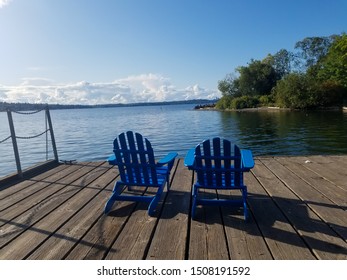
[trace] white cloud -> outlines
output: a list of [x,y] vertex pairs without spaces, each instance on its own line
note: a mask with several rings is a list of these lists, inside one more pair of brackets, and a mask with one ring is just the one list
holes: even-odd
[[27,77],[29,78],[24,78],[20,79],[22,80],[21,86],[27,86],[25,85],[32,86],[42,86],[53,85],[54,81],[50,79],[37,77]]
[[0,0],[0,8],[2,8],[10,3],[12,0]]
[[0,101],[11,102],[48,103],[53,104],[82,104],[91,105],[100,104],[123,103],[153,102],[168,101],[174,101],[196,99],[211,99],[220,97],[220,93],[216,90],[211,90],[202,88],[197,85],[191,86],[184,89],[178,89],[171,83],[170,79],[157,74],[141,74],[143,75],[131,76],[108,83],[90,83],[84,81],[72,84],[60,85],[56,85],[52,80],[41,78],[25,78],[20,86],[0,86]]

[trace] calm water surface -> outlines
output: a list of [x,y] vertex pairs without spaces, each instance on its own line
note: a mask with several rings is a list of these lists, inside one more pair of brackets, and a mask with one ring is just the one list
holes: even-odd
[[[330,112],[299,112],[277,111],[237,112],[200,111],[191,109],[195,106],[191,105],[175,105],[85,109],[61,110],[52,110],[51,114],[59,157],[62,160],[92,161],[103,160],[112,153],[112,141],[119,133],[129,130],[138,131],[150,140],[158,158],[171,151],[177,151],[180,157],[184,157],[187,151],[203,140],[217,136],[228,138],[242,148],[251,149],[255,155],[300,155],[323,154],[347,154],[347,112],[340,111]],[[38,138],[18,140],[19,151],[23,169],[32,165],[46,160],[46,138],[44,134]],[[44,111],[34,115],[13,115],[17,136],[29,136],[38,134],[45,130],[45,122]],[[16,171],[11,140],[0,143],[0,177]],[[0,116],[0,141],[10,135],[7,119],[7,114],[2,112]],[[50,144],[48,150],[48,159],[54,158]]]

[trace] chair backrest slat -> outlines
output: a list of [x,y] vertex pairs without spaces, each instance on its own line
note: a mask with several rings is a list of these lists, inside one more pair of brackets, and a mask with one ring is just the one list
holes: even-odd
[[147,157],[148,155],[147,168],[149,165],[150,169],[148,173],[151,174],[151,180],[154,182],[152,183],[158,185],[158,179],[157,175],[155,159],[153,149],[151,145],[151,144],[148,139],[145,139],[146,147],[148,148],[146,148],[148,152]]
[[234,150],[235,158],[236,156],[234,163],[236,169],[235,172],[234,180],[235,180],[234,184],[238,186],[242,184],[243,184],[243,173],[244,172],[240,171],[241,167],[241,152],[238,146],[236,145],[235,144]]
[[[213,156],[211,153],[211,149],[210,142],[205,141],[203,144],[203,152],[207,157],[204,158],[204,165],[205,165],[207,169],[211,169],[212,166]],[[213,180],[212,172],[208,171],[207,171],[205,175],[205,179],[207,180],[207,184],[210,185],[212,184]]]
[[[230,157],[230,159],[224,161],[224,166],[226,170],[231,170],[233,166],[232,165],[232,161],[235,160],[235,156],[232,156],[231,146],[231,142],[224,139],[223,142],[223,147],[224,155]],[[230,188],[230,187],[232,183],[232,173],[230,172],[226,172],[225,175],[225,182],[229,182],[226,184],[226,188]]]
[[222,185],[222,174],[223,174],[221,169],[222,165],[221,152],[220,138],[214,138],[213,141],[213,150],[214,160],[215,174],[212,173],[208,176],[213,178],[215,175],[216,185]]
[[[138,148],[140,151],[144,151],[146,150],[144,146],[142,135],[138,134],[136,134],[136,139],[138,147]],[[143,177],[145,182],[149,182],[150,181],[150,177],[147,169],[147,165],[142,165],[142,167]],[[144,153],[140,153],[139,155],[141,163],[145,163],[148,161],[146,153],[142,152]]]

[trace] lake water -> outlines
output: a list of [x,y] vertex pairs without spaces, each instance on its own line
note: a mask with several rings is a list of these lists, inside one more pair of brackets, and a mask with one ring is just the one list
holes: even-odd
[[[301,155],[324,154],[347,154],[347,111],[311,112],[267,111],[245,112],[226,112],[193,110],[194,104],[180,105],[148,106],[82,109],[54,110],[50,111],[54,129],[59,158],[61,160],[94,161],[105,160],[112,152],[113,139],[121,132],[129,130],[138,131],[150,140],[158,158],[171,151],[177,151],[180,157],[184,157],[187,151],[203,140],[217,136],[228,138],[242,148],[251,149],[254,155]],[[18,139],[18,145],[23,169],[46,160],[46,137],[44,135],[37,138],[26,140]],[[39,134],[45,130],[45,117],[43,111],[33,115],[23,115],[13,114],[16,132],[17,136],[29,136]],[[16,167],[13,153],[11,139],[0,144],[0,177],[16,171]],[[10,135],[6,112],[0,112],[0,142]],[[47,155],[49,159],[54,158],[50,144]]]

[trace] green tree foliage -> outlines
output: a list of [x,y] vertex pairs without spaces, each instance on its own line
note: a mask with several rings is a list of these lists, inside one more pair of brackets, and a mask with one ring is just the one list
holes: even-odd
[[276,87],[275,87],[274,91],[276,98],[276,102],[278,106],[288,108],[295,108],[302,109],[312,107],[314,103],[312,93],[309,89],[309,82],[307,77],[305,74],[295,73],[291,73],[285,77],[285,78],[278,82]]
[[[254,100],[261,96],[270,94],[272,89],[276,83],[278,75],[272,65],[266,61],[264,62],[257,60],[252,60],[247,66],[243,66],[236,69],[239,75],[237,78],[236,75],[228,75],[222,80],[218,82],[218,88],[221,92],[223,97],[217,104],[217,108],[222,109],[231,108],[238,109],[248,107],[253,107],[260,102],[259,101],[255,102]],[[234,101],[233,98],[240,98]],[[241,97],[247,96],[247,98],[241,98]]]
[[332,81],[343,86],[347,89],[347,35],[343,34],[342,36],[338,37],[329,49],[326,55],[321,63],[321,66],[318,72],[318,76],[321,80],[328,81]]
[[218,101],[216,104],[216,108],[222,110],[233,108],[232,105],[232,101],[234,98],[235,97],[224,95],[226,96],[224,96],[219,100]]
[[326,81],[322,82],[306,74],[300,73],[291,73],[276,84],[278,85],[274,88],[274,92],[276,99],[276,104],[281,107],[296,109],[305,109],[340,105],[342,102],[342,98],[345,92],[345,88],[337,83]]
[[295,57],[293,53],[286,50],[286,49],[282,49],[273,55],[269,54],[268,55],[263,61],[265,63],[271,65],[274,69],[276,73],[277,77],[275,78],[278,80],[282,79],[284,76],[290,73],[293,67],[293,63]]
[[295,49],[298,49],[299,51],[296,57],[301,60],[301,62],[306,69],[314,66],[319,63],[321,59],[325,57],[328,52],[331,45],[336,38],[336,34],[328,37],[308,37],[300,41],[295,44]]
[[223,97],[235,97],[239,95],[239,91],[238,90],[239,86],[238,84],[238,80],[234,75],[230,74],[228,74],[224,79],[218,82],[218,88],[220,92],[221,92]]
[[231,107],[235,109],[254,108],[259,104],[259,99],[255,97],[249,96],[240,96],[242,97],[237,97],[231,100]]
[[224,80],[219,81],[218,88],[222,93],[222,99],[217,103],[217,107],[222,109],[231,108],[238,109],[246,107],[253,107],[259,105],[276,105],[282,107],[303,109],[336,105],[341,106],[344,99],[347,104],[347,34],[335,35],[327,37],[309,37],[296,43],[295,48],[297,52],[293,53],[283,49],[273,55],[270,54],[262,60],[251,60],[247,66],[241,66],[236,69],[238,76],[227,75]]
[[251,60],[248,66],[243,66],[238,68],[237,71],[241,74],[238,80],[240,95],[256,96],[261,95],[265,95],[271,93],[271,90],[276,83],[276,79],[277,75],[275,70],[270,64],[257,60]]

